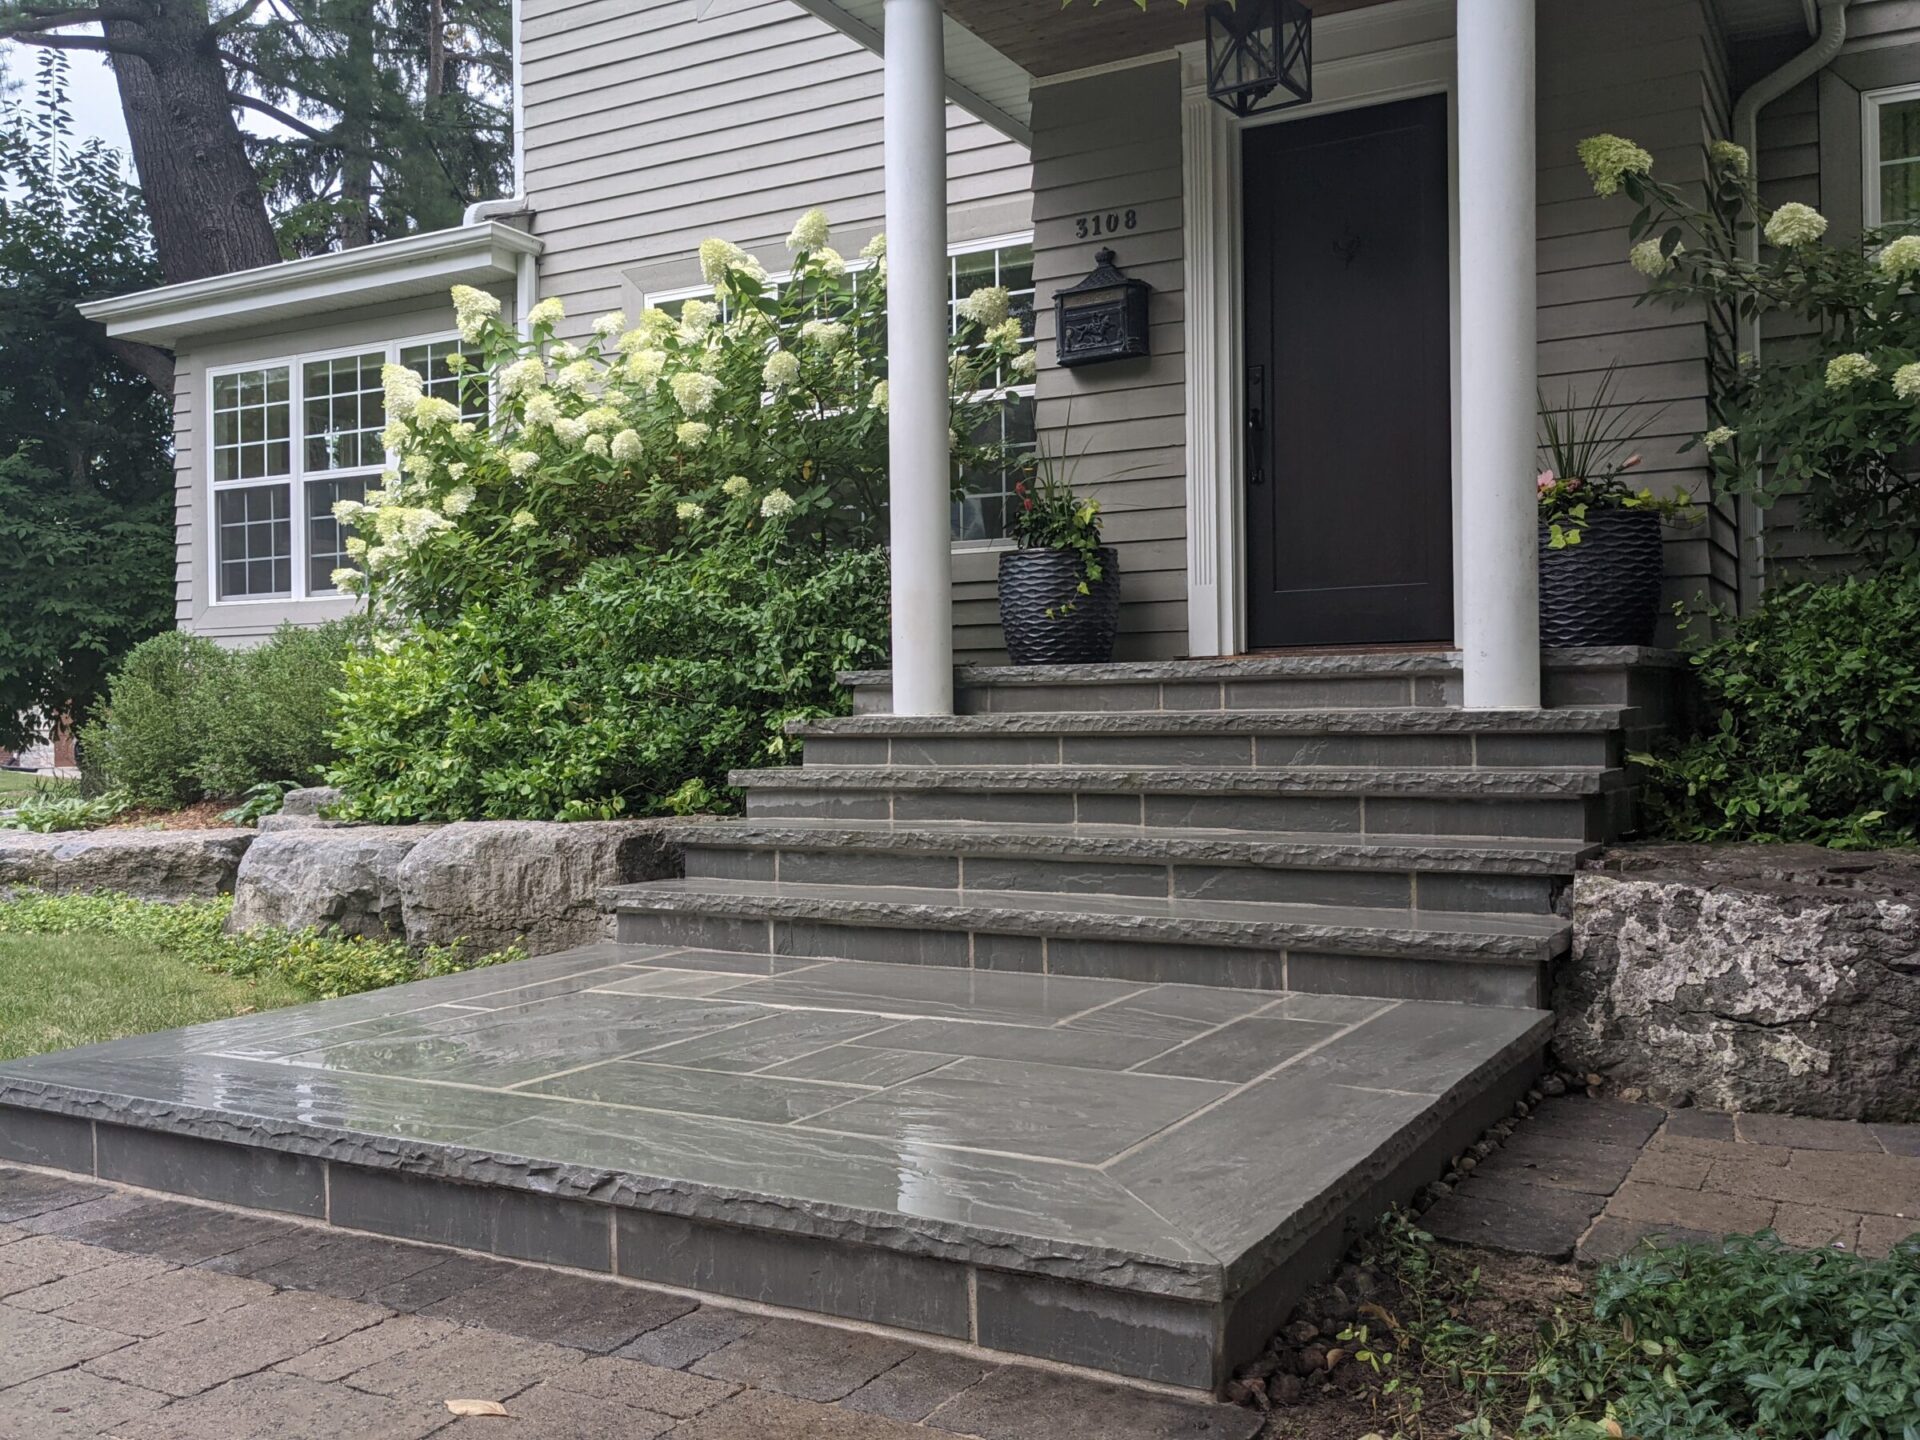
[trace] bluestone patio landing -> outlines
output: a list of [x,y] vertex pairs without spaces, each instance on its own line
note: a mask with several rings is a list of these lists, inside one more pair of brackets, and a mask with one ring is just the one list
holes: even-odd
[[1532,1010],[606,944],[379,992],[0,1064],[0,1159],[66,1169],[163,1191],[887,1326],[1197,1389],[1214,1389],[1373,1211],[1428,1182],[1534,1075],[1550,1018]]

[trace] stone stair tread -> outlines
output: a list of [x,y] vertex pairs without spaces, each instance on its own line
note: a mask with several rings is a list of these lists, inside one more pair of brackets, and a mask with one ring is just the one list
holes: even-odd
[[951,928],[1201,944],[1317,948],[1526,964],[1541,963],[1566,950],[1571,924],[1557,915],[1390,910],[1337,906],[1011,891],[970,891],[688,878],[611,887],[602,892],[603,905],[620,912],[665,911],[923,929]]
[[[1456,650],[1396,652],[1356,651],[1293,655],[1266,655],[1150,661],[1123,661],[1090,665],[956,666],[956,686],[1095,684],[1168,681],[1255,680],[1266,678],[1389,675],[1455,675],[1461,671],[1461,653]],[[1629,647],[1584,647],[1543,651],[1544,660],[1593,664],[1677,667],[1687,664],[1685,654],[1665,648]],[[891,685],[889,670],[843,672],[836,678],[843,687]]]
[[1185,711],[1041,711],[983,715],[905,716],[870,714],[788,722],[786,732],[800,736],[992,736],[1004,734],[1128,735],[1295,734],[1328,733],[1384,734],[1509,733],[1607,733],[1621,725],[1621,711],[1614,707],[1576,707],[1524,710],[1469,710],[1432,705]]
[[1364,837],[1311,832],[1275,832],[1095,825],[1070,826],[972,821],[893,821],[795,817],[691,822],[664,830],[668,843],[701,849],[720,846],[871,850],[1025,858],[1130,860],[1478,870],[1517,874],[1569,874],[1602,846],[1585,840],[1371,834]]
[[850,790],[1071,791],[1101,793],[1234,793],[1316,795],[1378,794],[1452,796],[1576,797],[1597,794],[1624,780],[1624,771],[1594,767],[1405,768],[1288,766],[1223,768],[1056,765],[1034,766],[847,766],[798,766],[730,772],[729,784],[746,790]]

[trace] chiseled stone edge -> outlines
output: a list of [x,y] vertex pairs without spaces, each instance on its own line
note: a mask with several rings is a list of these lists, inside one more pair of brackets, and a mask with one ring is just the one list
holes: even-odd
[[[316,1158],[328,1162],[654,1212],[796,1237],[816,1237],[937,1259],[1085,1283],[1108,1289],[1212,1303],[1224,1298],[1224,1267],[1218,1260],[1185,1261],[1086,1242],[883,1212],[809,1199],[550,1160],[536,1160],[460,1145],[332,1129],[292,1119],[238,1114],[76,1085],[10,1076],[0,1069],[0,1105]],[[1182,1235],[1183,1245],[1202,1256],[1204,1249]]]
[[1349,1205],[1389,1179],[1400,1164],[1413,1157],[1461,1111],[1522,1065],[1538,1062],[1555,1027],[1552,1013],[1543,1011],[1528,1030],[1463,1074],[1386,1140],[1365,1160],[1343,1172],[1336,1182],[1311,1200],[1296,1208],[1277,1228],[1227,1262],[1226,1288],[1229,1298],[1240,1295],[1286,1263],[1289,1257],[1324,1227],[1335,1222]]
[[1380,926],[1079,911],[1062,909],[998,907],[988,903],[939,903],[797,895],[743,881],[740,891],[721,890],[722,882],[673,882],[674,888],[645,884],[604,889],[601,904],[621,913],[658,912],[823,922],[895,928],[1025,934],[1037,931],[1064,938],[1227,946],[1481,963],[1540,964],[1567,949],[1571,926],[1563,921],[1552,934],[1530,935],[1478,930],[1442,930],[1411,925]]
[[1043,792],[1301,795],[1389,794],[1403,796],[1580,799],[1624,783],[1624,772],[1503,767],[1492,770],[1344,767],[1301,769],[1244,766],[1233,769],[1057,766],[1029,767],[791,766],[729,772],[729,784],[742,789],[783,790],[941,790],[1007,793]]
[[786,733],[807,738],[852,735],[993,737],[1002,734],[1089,735],[1114,734],[1284,735],[1337,734],[1393,735],[1500,734],[1606,734],[1622,725],[1620,708],[1583,707],[1513,711],[1471,711],[1457,708],[1373,706],[1369,707],[1251,710],[1064,712],[1042,711],[979,715],[921,716],[866,714],[786,722]]
[[[1359,652],[1315,655],[1118,662],[1104,664],[1019,667],[962,665],[955,668],[956,685],[1167,682],[1304,677],[1392,675],[1457,675],[1462,667],[1461,651],[1450,650],[1404,654]],[[1542,649],[1542,665],[1547,669],[1601,669],[1635,667],[1681,668],[1689,662],[1685,653],[1656,647],[1600,646]],[[890,687],[890,670],[844,672],[836,677],[841,686]]]
[[870,822],[870,829],[843,822],[807,823],[752,819],[724,819],[699,825],[675,826],[662,831],[667,842],[684,847],[754,849],[880,851],[1016,859],[1115,860],[1162,864],[1236,864],[1270,867],[1482,872],[1521,875],[1565,876],[1602,849],[1601,841],[1505,842],[1419,837],[1417,843],[1387,844],[1355,838],[1286,842],[1237,838],[1216,833],[1091,834],[1065,830],[1006,830],[978,821],[974,830],[925,828],[909,822]]

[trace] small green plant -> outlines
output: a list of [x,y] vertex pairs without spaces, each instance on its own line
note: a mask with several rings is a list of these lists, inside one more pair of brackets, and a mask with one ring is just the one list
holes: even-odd
[[[1019,548],[1070,551],[1079,557],[1081,574],[1076,594],[1086,598],[1103,577],[1101,507],[1098,499],[1076,496],[1071,480],[1078,458],[1042,447],[1033,452],[1029,478],[1017,481],[1014,488],[1016,504],[1009,517],[1009,533]],[[1050,619],[1071,613],[1079,603],[1076,599],[1046,612]]]
[[10,811],[0,814],[0,829],[44,833],[89,829],[108,823],[119,817],[130,806],[125,796],[115,791],[88,798],[74,791],[49,790],[36,792]]
[[1624,477],[1643,462],[1637,451],[1620,458],[1620,452],[1647,433],[1663,411],[1654,411],[1633,419],[1613,395],[1617,369],[1610,363],[1586,404],[1581,404],[1570,386],[1563,405],[1550,405],[1543,392],[1540,397],[1541,457],[1545,464],[1535,479],[1540,515],[1548,525],[1550,548],[1557,550],[1580,544],[1583,526],[1591,512],[1607,510],[1648,511],[1672,520],[1690,512],[1690,502],[1683,490],[1666,499],[1656,497],[1650,488],[1633,489]]
[[323,999],[524,958],[517,947],[475,956],[463,944],[410,948],[403,942],[339,936],[310,929],[299,933],[264,928],[231,935],[223,929],[232,908],[232,897],[161,904],[118,894],[58,895],[19,891],[0,903],[0,935],[62,935],[95,932],[151,944],[210,972],[245,978],[271,975]]
[[264,781],[248,788],[239,805],[222,813],[220,818],[230,824],[254,826],[264,817],[279,813],[289,790],[296,788],[293,782],[281,781]]

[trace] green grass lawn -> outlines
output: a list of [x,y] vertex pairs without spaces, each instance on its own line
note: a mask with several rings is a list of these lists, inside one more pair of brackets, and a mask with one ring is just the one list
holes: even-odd
[[205,971],[155,945],[95,931],[53,935],[0,935],[0,1060],[304,1002],[314,996],[273,975],[239,978]]
[[48,778],[31,773],[0,768],[0,797],[18,793],[32,794],[38,786],[48,782]]

